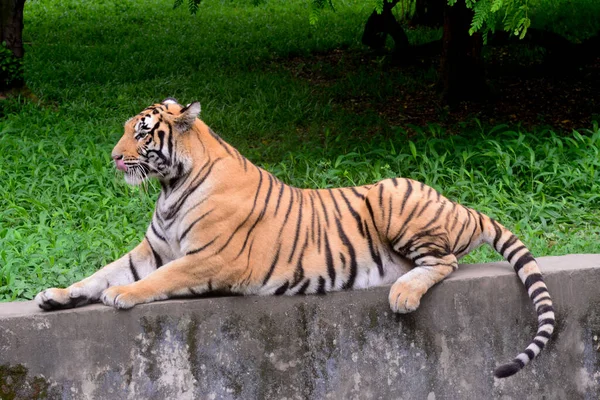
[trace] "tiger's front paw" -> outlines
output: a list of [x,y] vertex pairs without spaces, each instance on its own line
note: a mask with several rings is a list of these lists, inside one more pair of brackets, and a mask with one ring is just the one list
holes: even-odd
[[37,294],[35,298],[35,301],[39,307],[46,311],[71,308],[86,304],[90,302],[89,298],[74,292],[69,288],[65,289],[53,288],[49,288]]
[[104,291],[101,297],[102,302],[107,306],[111,306],[118,309],[129,309],[136,305],[144,302],[143,300],[138,298],[133,292],[133,291],[126,286],[114,286],[109,288]]
[[391,288],[389,295],[389,300],[390,306],[393,312],[402,313],[408,313],[414,311],[419,307],[421,298],[425,291],[408,282],[396,282]]

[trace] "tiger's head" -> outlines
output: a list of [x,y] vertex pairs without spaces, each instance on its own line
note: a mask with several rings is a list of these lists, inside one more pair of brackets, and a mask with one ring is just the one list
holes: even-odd
[[201,109],[199,102],[194,102],[186,106],[181,106],[175,99],[169,98],[160,103],[152,105],[125,123],[123,135],[112,151],[112,157],[117,168],[125,173],[125,180],[128,184],[137,185],[152,177],[156,177],[161,180],[167,180],[175,178],[189,168],[190,159],[180,138],[193,127]]

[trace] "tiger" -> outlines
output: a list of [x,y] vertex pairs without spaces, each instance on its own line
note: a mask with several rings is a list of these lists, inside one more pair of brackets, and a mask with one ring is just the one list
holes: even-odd
[[148,107],[124,124],[124,133],[111,153],[116,169],[122,171],[127,184],[138,185],[153,177],[160,181],[160,190],[151,221],[140,244],[128,253],[84,279],[64,289],[49,288],[36,295],[35,302],[44,310],[65,309],[98,301],[118,309],[128,309],[138,304],[176,297],[195,296],[217,292],[247,295],[301,295],[391,285],[388,298],[391,310],[396,313],[408,313],[418,309],[422,297],[428,290],[458,268],[458,259],[484,243],[489,244],[511,264],[527,291],[538,317],[538,328],[532,343],[511,361],[496,368],[494,373],[497,378],[512,376],[537,356],[553,335],[555,320],[552,300],[537,263],[528,248],[509,230],[488,216],[447,199],[438,191],[420,182],[405,178],[394,178],[363,186],[322,189],[302,189],[287,185],[270,173],[252,163],[199,119],[201,108],[199,101],[183,106],[172,97]]

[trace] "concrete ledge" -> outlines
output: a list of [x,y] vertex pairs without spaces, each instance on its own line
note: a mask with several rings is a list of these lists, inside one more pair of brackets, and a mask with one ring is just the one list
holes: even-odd
[[524,289],[507,263],[462,266],[453,276],[431,290],[416,313],[403,316],[390,313],[386,288],[303,297],[231,297],[168,301],[135,307],[129,311],[118,311],[99,305],[50,313],[40,312],[32,302],[0,304],[0,398],[125,399],[446,399],[600,399],[600,254],[539,258],[555,303],[558,323],[556,336],[539,358],[516,376],[500,381],[492,377],[494,367],[513,358],[532,340],[537,321]]

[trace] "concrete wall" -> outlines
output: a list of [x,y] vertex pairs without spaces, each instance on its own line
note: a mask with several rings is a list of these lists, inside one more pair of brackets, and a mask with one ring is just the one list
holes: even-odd
[[539,358],[514,377],[498,381],[491,376],[494,367],[513,358],[531,341],[536,328],[536,319],[524,289],[506,263],[465,266],[427,294],[418,312],[400,317],[389,312],[386,288],[307,297],[229,297],[161,302],[137,307],[129,311],[118,311],[99,305],[51,313],[39,312],[32,302],[0,304],[0,398],[125,399],[440,399],[600,399],[600,254],[539,258],[556,305],[558,323],[556,336]]

